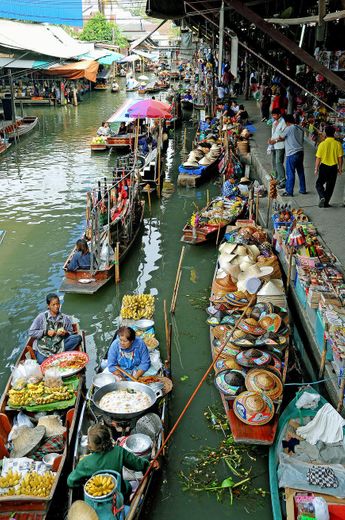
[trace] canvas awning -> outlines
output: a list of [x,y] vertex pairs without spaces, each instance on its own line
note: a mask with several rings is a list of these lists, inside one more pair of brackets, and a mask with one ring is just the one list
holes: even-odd
[[139,56],[152,61],[153,60],[157,58],[156,55],[150,53],[135,49],[134,51],[133,49],[133,53],[138,55]]
[[16,59],[9,57],[0,57],[0,68],[19,69],[44,69],[54,64],[58,60],[52,60],[51,62],[47,61],[36,60]]
[[44,71],[49,75],[62,77],[70,79],[86,79],[92,82],[96,82],[97,73],[98,71],[99,65],[97,61],[88,60],[84,60],[78,62],[66,64],[61,66],[54,66]]
[[140,57],[137,55],[130,55],[121,60],[119,63],[131,63],[140,60]]
[[100,64],[105,65],[110,65],[115,62],[115,63],[119,62],[125,58],[125,56],[119,53],[115,52],[109,52],[108,50],[108,55],[105,56],[97,60]]

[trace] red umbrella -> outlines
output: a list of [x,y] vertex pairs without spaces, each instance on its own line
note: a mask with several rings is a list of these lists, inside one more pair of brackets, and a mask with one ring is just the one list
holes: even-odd
[[136,103],[129,108],[128,109],[128,115],[133,118],[149,118],[170,119],[172,116],[170,112],[170,106],[167,104],[156,100],[150,99],[145,99],[147,100],[142,100]]

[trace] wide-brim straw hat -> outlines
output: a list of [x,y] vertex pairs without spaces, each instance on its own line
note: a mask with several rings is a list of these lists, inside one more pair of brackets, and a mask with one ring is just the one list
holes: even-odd
[[271,399],[267,395],[257,392],[247,391],[236,396],[233,405],[233,410],[237,418],[246,424],[253,426],[257,426],[267,424],[274,417],[274,405]]
[[237,255],[241,256],[245,256],[247,255],[247,251],[246,247],[242,245],[238,245],[235,252],[236,252]]
[[259,336],[265,333],[266,331],[259,325],[258,321],[253,318],[248,317],[250,318],[243,319],[239,322],[238,327],[241,330],[249,334],[256,335],[254,336]]
[[[239,274],[239,280],[245,280],[248,278],[262,278],[270,275],[273,271],[273,267],[269,266],[263,266],[261,267],[257,264],[255,264],[249,265],[249,262],[245,262],[240,264],[240,267],[243,272]],[[244,270],[242,267],[243,264],[246,264]]]
[[39,446],[44,436],[46,431],[44,426],[37,426],[34,428],[26,426],[20,426],[17,430],[12,438],[13,449],[10,455],[11,458],[20,458],[30,454],[33,451]]
[[239,365],[238,364],[235,359],[235,357],[230,356],[230,357],[218,359],[214,367],[216,372],[227,369],[232,370],[230,369],[240,370],[244,371],[245,369]]
[[203,151],[196,149],[194,150],[192,150],[189,154],[189,158],[201,159],[204,155]]
[[232,397],[237,395],[242,392],[245,388],[245,382],[246,374],[244,370],[229,369],[225,369],[218,372],[215,377],[214,382],[219,391],[225,396]]
[[277,314],[276,313],[272,313],[262,317],[259,321],[260,326],[268,331],[273,332],[278,332],[279,329],[281,325],[282,321],[281,317]]
[[219,250],[222,253],[226,253],[230,254],[233,253],[237,246],[237,244],[227,243],[229,242],[225,242],[220,245]]
[[44,426],[46,431],[46,436],[49,437],[64,434],[67,428],[62,425],[60,417],[57,415],[45,415],[47,416],[40,417],[38,421],[38,426]]
[[252,182],[249,178],[244,176],[244,177],[241,178],[240,181],[241,184],[250,184]]
[[277,399],[282,395],[283,391],[283,384],[280,378],[272,372],[264,369],[251,369],[247,374],[245,378],[245,383],[248,390],[256,392],[262,392],[273,400]]
[[78,501],[74,502],[68,512],[67,520],[99,520],[99,517],[94,509],[89,505],[85,502],[81,500],[76,500]]
[[255,245],[246,245],[247,249],[248,255],[252,257],[255,260],[259,257],[260,253],[260,252],[259,248]]
[[274,279],[275,280],[270,280],[262,286],[258,293],[258,296],[278,296],[285,295],[284,287],[283,284],[282,280],[278,280]]
[[250,349],[240,352],[236,357],[236,361],[240,366],[255,368],[262,367],[269,364],[271,357],[268,353],[258,349]]

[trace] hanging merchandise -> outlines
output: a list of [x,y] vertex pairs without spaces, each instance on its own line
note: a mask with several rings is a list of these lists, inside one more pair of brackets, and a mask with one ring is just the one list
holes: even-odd
[[288,237],[287,241],[287,245],[292,248],[297,248],[302,246],[306,243],[306,239],[304,234],[301,228],[299,227],[295,227],[292,231]]
[[269,185],[269,195],[270,199],[276,199],[278,194],[277,189],[277,180],[275,179],[271,179]]

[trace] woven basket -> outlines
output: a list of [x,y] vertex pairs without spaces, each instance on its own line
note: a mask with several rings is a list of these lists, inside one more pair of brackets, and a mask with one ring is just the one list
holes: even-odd
[[238,141],[237,146],[239,153],[244,154],[248,154],[249,152],[249,141],[245,140],[241,141]]

